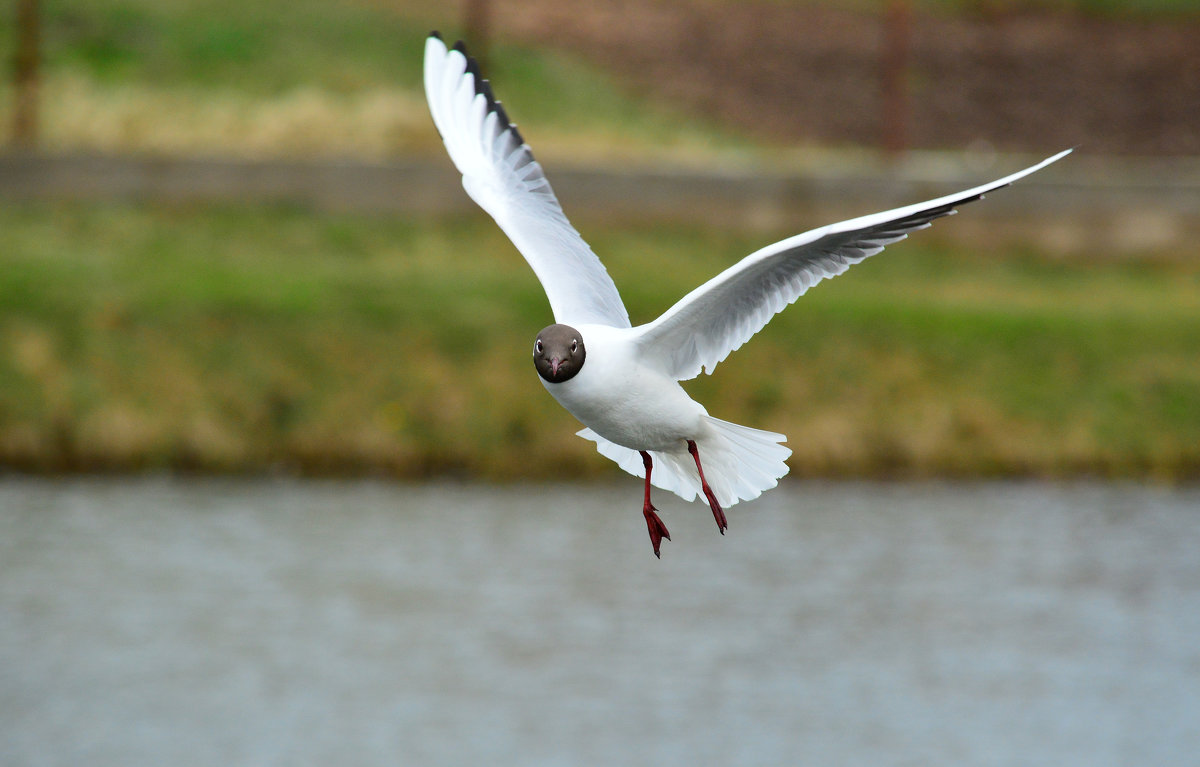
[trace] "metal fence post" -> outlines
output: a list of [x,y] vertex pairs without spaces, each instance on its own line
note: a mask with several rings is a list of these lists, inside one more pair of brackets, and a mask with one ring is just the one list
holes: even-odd
[[15,97],[12,142],[17,147],[31,149],[36,146],[38,137],[39,33],[39,15],[38,0],[16,0],[16,27],[17,43],[13,63],[13,80]]

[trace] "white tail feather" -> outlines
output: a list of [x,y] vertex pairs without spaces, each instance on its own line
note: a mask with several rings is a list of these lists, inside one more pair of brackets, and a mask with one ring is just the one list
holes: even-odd
[[[704,416],[709,433],[695,440],[706,479],[721,505],[727,508],[742,500],[752,500],[775,485],[789,471],[785,461],[792,451],[781,444],[787,438],[781,434],[759,430]],[[681,444],[679,452],[650,451],[653,462],[651,483],[690,502],[703,493],[693,457],[687,452],[686,444]],[[629,473],[639,477],[645,477],[644,465],[638,451],[618,445],[585,428],[577,434],[596,443],[598,451]]]

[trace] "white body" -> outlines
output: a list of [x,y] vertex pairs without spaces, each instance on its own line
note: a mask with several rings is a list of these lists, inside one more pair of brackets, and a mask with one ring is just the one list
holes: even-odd
[[597,434],[618,445],[634,450],[661,451],[686,451],[686,440],[704,436],[704,421],[707,411],[687,394],[677,381],[643,362],[629,338],[630,330],[596,325],[577,326],[587,346],[587,359],[578,375],[563,383],[552,383],[539,379],[560,404]]
[[597,443],[599,451],[630,473],[643,478],[646,472],[639,451],[650,452],[653,462],[652,483],[689,501],[701,495],[700,479],[686,441],[696,442],[710,487],[724,508],[755,497],[773,486],[789,470],[785,462],[791,451],[780,444],[785,436],[732,424],[710,417],[703,406],[691,398],[675,378],[664,373],[654,359],[642,356],[636,330],[584,323],[576,327],[586,343],[587,359],[577,375],[561,384],[538,379],[562,406],[588,427],[578,434]]
[[436,34],[426,40],[425,87],[433,120],[470,196],[495,219],[529,263],[545,289],[556,321],[580,332],[588,356],[576,375],[563,383],[542,382],[558,402],[588,427],[578,434],[597,443],[598,450],[633,475],[646,474],[639,450],[653,457],[652,483],[690,501],[701,493],[701,482],[686,441],[696,442],[709,485],[723,507],[757,497],[787,472],[785,436],[712,419],[677,383],[712,369],[818,281],[835,276],[937,218],[1064,157],[1069,150],[994,182],[948,196],[811,230],[755,251],[687,295],[653,321],[633,328],[616,288],[600,261],[567,220],[539,164],[460,45],[450,50]]

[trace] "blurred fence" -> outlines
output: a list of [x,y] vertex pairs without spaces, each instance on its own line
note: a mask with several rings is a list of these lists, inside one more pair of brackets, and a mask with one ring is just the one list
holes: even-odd
[[[914,154],[898,164],[833,162],[787,173],[745,166],[706,171],[651,167],[640,172],[556,166],[550,170],[551,179],[568,215],[580,221],[670,221],[764,228],[803,228],[931,198],[972,186],[1018,169],[1035,158],[996,157],[986,162],[951,156]],[[350,162],[245,161],[225,159],[77,156],[13,153],[0,156],[0,198],[15,199],[297,204],[319,210],[415,215],[457,214],[474,209],[448,159],[422,158],[381,164]],[[996,192],[949,228],[954,236],[1021,240],[1058,252],[1148,253],[1189,247],[1200,234],[1200,160],[1142,161],[1091,158],[1077,153],[1007,190]]]

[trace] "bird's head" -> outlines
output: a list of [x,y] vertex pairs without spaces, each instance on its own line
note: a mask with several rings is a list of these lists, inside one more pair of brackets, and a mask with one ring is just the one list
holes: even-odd
[[552,383],[561,383],[574,377],[583,366],[586,354],[584,343],[579,331],[569,326],[561,324],[554,324],[543,329],[538,335],[534,345],[533,356],[535,366],[540,376],[546,381]]

